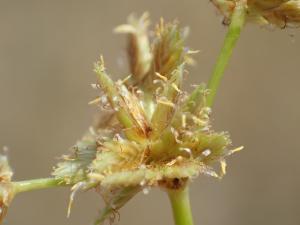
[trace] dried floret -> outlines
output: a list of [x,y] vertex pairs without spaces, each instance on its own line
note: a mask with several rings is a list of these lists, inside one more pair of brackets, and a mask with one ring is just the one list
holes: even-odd
[[7,212],[9,206],[14,196],[14,188],[12,182],[11,184],[11,179],[13,175],[13,173],[9,165],[8,161],[7,156],[3,155],[0,155],[0,223],[1,223]]
[[[288,26],[297,27],[300,25],[300,0],[247,0],[247,13],[248,19],[262,25],[267,25],[269,24],[277,26],[281,28],[284,28]],[[239,2],[246,0],[211,0],[221,12],[225,16],[225,20],[229,21],[233,11]]]
[[120,33],[125,33],[129,34],[128,55],[131,73],[133,77],[135,85],[142,81],[149,71],[151,66],[152,57],[148,35],[148,27],[150,23],[148,17],[149,17],[148,13],[144,13],[140,19],[137,19],[134,15],[130,15],[128,19],[128,24],[124,24],[119,26],[115,29],[115,32]]

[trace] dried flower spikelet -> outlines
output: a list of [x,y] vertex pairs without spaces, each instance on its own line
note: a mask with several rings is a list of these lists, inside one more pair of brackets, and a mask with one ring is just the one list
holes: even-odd
[[104,63],[102,57],[101,57],[100,61],[95,64],[95,71],[97,74],[99,83],[101,87],[108,99],[111,107],[116,113],[116,115],[120,123],[126,129],[125,134],[130,140],[139,141],[148,135],[147,132],[148,127],[149,127],[147,119],[140,103],[135,95],[130,92],[127,88],[122,82],[116,82],[115,84],[107,74],[105,70]]
[[278,7],[273,9],[271,13],[270,12],[269,20],[275,24],[283,28],[287,26],[297,26],[297,28],[300,24],[300,1],[295,0],[291,1],[293,0],[289,1],[288,1],[282,4]]
[[149,71],[151,66],[152,58],[148,36],[148,27],[150,24],[148,17],[149,17],[148,13],[144,13],[138,20],[133,14],[128,17],[128,24],[124,24],[119,26],[115,29],[115,32],[120,33],[129,33],[129,38],[128,53],[130,68],[132,76],[136,84],[143,80],[146,75]]
[[148,30],[147,29],[149,24],[148,13],[144,13],[140,19],[136,19],[132,14],[128,19],[128,23],[117,27],[115,31],[119,33],[129,33],[128,53],[132,76],[128,83],[134,86],[138,86],[150,89],[153,87],[153,82],[156,78],[156,72],[170,79],[171,74],[177,67],[179,65],[185,62],[189,64],[195,63],[191,56],[199,51],[193,51],[183,45],[188,34],[188,28],[180,29],[177,22],[169,23],[165,23],[162,18],[160,22],[156,27],[154,40],[149,44]]
[[13,173],[9,165],[8,161],[7,156],[3,155],[0,155],[0,223],[1,223],[5,216],[7,212],[7,210],[14,196],[14,189],[11,180]]
[[167,80],[165,86],[164,84],[163,90],[161,95],[157,97],[157,105],[155,110],[152,116],[151,122],[153,131],[152,136],[159,137],[161,133],[161,131],[165,129],[169,125],[171,120],[172,120],[174,112],[175,112],[177,103],[179,98],[178,98],[180,93],[179,88],[181,88],[183,76],[183,66],[185,65],[181,64],[176,70],[174,70],[172,75],[169,80]]
[[[261,25],[268,25],[268,24],[277,26],[281,28],[284,28],[288,26],[293,26],[291,27],[299,26],[300,22],[300,0],[247,0],[247,12],[248,20],[253,21]],[[231,15],[236,5],[240,1],[236,0],[212,0],[212,1],[225,17],[226,20],[230,20]]]
[[186,47],[185,49],[184,43],[188,33],[188,28],[181,29],[177,22],[169,23],[165,23],[162,18],[160,22],[156,27],[155,38],[152,45],[153,63],[152,69],[154,73],[151,75],[155,75],[155,72],[160,74],[164,76],[168,79],[170,78],[172,73],[177,67],[183,63],[188,56],[188,51]]

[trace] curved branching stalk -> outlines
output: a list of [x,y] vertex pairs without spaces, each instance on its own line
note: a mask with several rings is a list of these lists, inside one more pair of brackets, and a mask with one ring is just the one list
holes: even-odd
[[208,83],[208,88],[210,92],[207,99],[207,104],[210,108],[212,106],[219,86],[225,71],[227,65],[232,54],[232,52],[240,36],[241,31],[244,25],[246,17],[246,8],[247,0],[242,0],[237,2],[232,14],[228,31],[226,36],[224,42],[222,49],[216,64],[212,75]]

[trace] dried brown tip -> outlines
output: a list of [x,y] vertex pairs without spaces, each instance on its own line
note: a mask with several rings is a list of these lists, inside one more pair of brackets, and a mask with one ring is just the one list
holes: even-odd
[[151,66],[152,56],[150,49],[150,45],[148,35],[148,28],[150,24],[149,15],[146,11],[140,18],[136,18],[133,14],[128,17],[128,24],[124,24],[119,26],[115,29],[115,32],[120,33],[127,33],[129,38],[128,45],[128,55],[131,73],[132,77],[135,81],[136,84],[143,80],[146,75],[149,71]]
[[[274,25],[281,28],[290,27],[298,27],[300,24],[300,0],[247,0],[247,13],[249,21],[257,23],[261,25]],[[233,11],[236,5],[240,1],[234,0],[211,0],[212,2],[225,17],[225,21],[229,21]]]

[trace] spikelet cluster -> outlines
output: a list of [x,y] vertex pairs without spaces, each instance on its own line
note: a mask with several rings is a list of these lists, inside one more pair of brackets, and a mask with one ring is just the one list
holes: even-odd
[[[65,156],[55,169],[53,175],[69,184],[73,184],[73,193],[81,189],[97,188],[104,198],[107,206],[102,212],[96,223],[101,223],[106,218],[114,218],[114,212],[122,206],[132,197],[141,190],[147,192],[150,187],[160,187],[170,189],[182,188],[187,182],[201,173],[220,178],[225,172],[225,157],[240,149],[229,150],[231,142],[227,133],[212,131],[210,123],[210,109],[206,105],[206,98],[208,91],[203,84],[196,86],[190,95],[181,88],[186,75],[186,66],[191,60],[190,54],[195,53],[184,46],[186,35],[186,29],[181,29],[177,22],[165,23],[162,19],[156,28],[154,37],[150,41],[148,27],[149,21],[146,13],[140,19],[130,16],[129,23],[116,28],[116,32],[127,33],[129,41],[128,48],[128,53],[131,75],[123,80],[113,81],[106,68],[102,56],[94,67],[99,82],[93,86],[101,93],[99,97],[91,102],[106,112],[105,120],[93,126],[80,142],[74,147],[71,155]],[[215,163],[220,163],[220,173],[214,170]]]
[[248,19],[262,25],[266,25],[270,24],[282,28],[284,28],[288,26],[293,27],[298,27],[300,23],[300,0],[211,0],[216,7],[220,10],[225,17],[226,21],[230,20],[231,15],[233,11],[236,6],[240,1],[247,1],[247,9]]
[[1,223],[7,212],[8,207],[12,200],[14,196],[14,188],[11,179],[13,175],[13,173],[10,166],[9,165],[8,161],[7,156],[3,155],[0,155],[0,223]]

